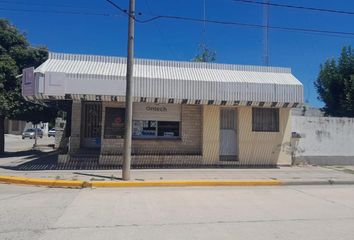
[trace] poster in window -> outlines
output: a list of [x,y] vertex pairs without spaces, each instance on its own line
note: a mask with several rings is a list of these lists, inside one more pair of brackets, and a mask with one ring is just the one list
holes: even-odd
[[144,121],[133,121],[133,131],[132,135],[135,136],[141,136],[142,134]]
[[107,107],[105,111],[105,117],[104,138],[107,139],[119,139],[124,138],[125,120],[125,109],[123,108],[113,108]]

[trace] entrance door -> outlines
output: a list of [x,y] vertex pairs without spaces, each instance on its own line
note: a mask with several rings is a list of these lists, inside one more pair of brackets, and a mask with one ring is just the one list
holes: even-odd
[[228,108],[221,108],[220,113],[220,160],[225,161],[236,161],[237,159],[237,132],[236,134],[237,126],[237,116],[236,109]]
[[83,123],[82,130],[82,147],[87,148],[99,148],[101,145],[101,135],[102,113],[102,107],[101,102],[83,102],[83,106],[82,123]]

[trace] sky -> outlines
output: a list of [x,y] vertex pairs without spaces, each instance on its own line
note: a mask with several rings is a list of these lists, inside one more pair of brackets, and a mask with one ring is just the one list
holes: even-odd
[[[25,33],[31,44],[36,46],[43,45],[47,46],[50,51],[57,52],[121,56],[127,56],[127,16],[119,11],[104,0],[63,0],[59,1],[49,0],[0,0],[0,17],[7,19]],[[323,104],[318,98],[314,85],[321,63],[330,58],[337,58],[343,46],[354,45],[354,31],[353,27],[354,15],[301,10],[286,8],[269,7],[269,25],[273,26],[297,28],[307,28],[334,31],[352,32],[352,35],[336,36],[324,34],[315,34],[269,29],[269,38],[270,66],[291,67],[293,73],[304,85],[305,100],[309,105],[322,108]],[[178,20],[159,19],[148,23],[135,23],[135,57],[144,58],[189,61],[197,54],[198,46],[203,43],[216,52],[216,62],[221,63],[255,65],[262,65],[263,43],[263,30],[259,28],[242,27],[231,25],[205,24]],[[263,24],[262,5],[235,2],[231,0],[136,0],[136,12],[140,13],[138,19],[146,19],[158,15],[173,15],[203,19],[204,14],[203,7],[205,1],[205,14],[207,19],[256,24]],[[271,0],[271,3],[277,3],[310,7],[335,9],[354,12],[354,0]],[[128,8],[128,0],[113,0],[124,9]]]

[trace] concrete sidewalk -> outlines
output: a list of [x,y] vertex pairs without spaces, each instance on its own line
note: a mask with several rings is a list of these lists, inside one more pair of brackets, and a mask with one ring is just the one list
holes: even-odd
[[[131,181],[167,181],[206,180],[210,181],[233,180],[238,180],[242,181],[247,180],[279,180],[288,185],[297,184],[301,185],[310,184],[354,184],[354,166],[342,167],[329,167],[307,166],[298,166],[296,167],[283,167],[271,169],[156,169],[132,170]],[[53,179],[62,180],[76,180],[88,182],[91,181],[121,181],[121,170],[68,170],[22,171],[11,170],[0,168],[0,175],[5,176],[11,176],[31,178]]]
[[[331,184],[354,184],[354,166],[340,166],[322,167],[318,166],[302,165],[303,166],[272,168],[230,169],[146,169],[132,170],[131,176],[131,180],[139,182],[158,181],[219,181],[263,181],[276,180],[284,184],[290,185]],[[120,169],[100,170],[95,170],[94,166],[91,170],[57,170],[57,168],[51,168],[56,162],[55,158],[56,152],[30,151],[22,151],[20,152],[11,152],[0,158],[0,176],[9,176],[49,180],[60,180],[92,182],[117,182],[121,181],[122,173]]]

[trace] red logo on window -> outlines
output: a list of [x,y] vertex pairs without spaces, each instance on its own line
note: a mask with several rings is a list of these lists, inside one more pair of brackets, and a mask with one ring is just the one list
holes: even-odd
[[115,118],[114,121],[117,125],[118,124],[122,123],[122,118],[119,116]]

